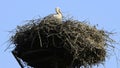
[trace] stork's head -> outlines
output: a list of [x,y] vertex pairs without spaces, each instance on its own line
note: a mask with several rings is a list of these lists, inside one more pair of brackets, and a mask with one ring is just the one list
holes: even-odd
[[58,7],[56,7],[55,10],[57,14],[62,14],[60,8]]

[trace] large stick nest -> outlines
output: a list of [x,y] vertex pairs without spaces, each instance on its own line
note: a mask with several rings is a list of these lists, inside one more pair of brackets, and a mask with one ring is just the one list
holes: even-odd
[[17,26],[16,32],[11,38],[11,40],[15,46],[16,46],[14,50],[13,50],[17,57],[18,57],[24,61],[27,62],[28,65],[35,67],[41,67],[45,68],[45,66],[51,66],[51,68],[54,64],[54,62],[57,63],[59,63],[60,66],[58,67],[63,66],[60,68],[66,68],[66,66],[70,66],[74,67],[78,66],[78,68],[81,66],[88,66],[101,63],[102,62],[104,62],[106,54],[106,43],[108,42],[107,40],[109,37],[107,33],[103,30],[100,30],[95,27],[96,26],[91,26],[91,25],[84,22],[82,22],[74,20],[71,19],[60,22],[56,21],[57,20],[52,20],[36,19],[37,20],[33,20],[29,21],[29,23],[22,26]]

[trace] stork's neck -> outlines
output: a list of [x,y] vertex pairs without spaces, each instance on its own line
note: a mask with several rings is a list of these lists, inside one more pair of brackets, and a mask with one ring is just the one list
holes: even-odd
[[58,15],[62,15],[61,11],[59,10],[56,11],[56,12]]

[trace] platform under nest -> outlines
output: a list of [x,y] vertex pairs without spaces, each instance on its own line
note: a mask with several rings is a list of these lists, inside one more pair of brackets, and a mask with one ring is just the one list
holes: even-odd
[[21,59],[25,62],[28,63],[26,64],[35,68],[55,68],[55,64],[56,66],[57,64],[58,68],[72,68],[76,67],[78,68],[82,66],[89,66],[93,65],[98,64],[105,61],[106,53],[106,46],[108,46],[107,43],[109,39],[109,35],[103,30],[100,30],[95,27],[96,26],[91,26],[91,25],[84,22],[82,22],[75,20],[70,19],[68,20],[63,21],[60,23],[54,20],[50,21],[48,20],[44,21],[44,19],[35,19],[37,20],[32,20],[28,22],[29,23],[22,26],[18,26],[16,30],[16,32],[11,38],[11,42],[15,45],[15,49],[13,51],[17,57]]

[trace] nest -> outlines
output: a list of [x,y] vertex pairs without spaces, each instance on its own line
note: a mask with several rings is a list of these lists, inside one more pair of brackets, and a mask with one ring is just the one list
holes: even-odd
[[96,26],[91,26],[91,25],[84,22],[81,22],[76,20],[70,19],[63,21],[60,23],[57,22],[59,21],[53,20],[36,19],[37,20],[33,20],[29,21],[29,23],[22,26],[18,26],[16,30],[16,33],[11,37],[11,41],[14,45],[15,43],[15,48],[13,51],[17,57],[21,59],[25,62],[27,63],[27,65],[37,68],[41,67],[42,68],[55,68],[55,64],[56,66],[57,64],[58,68],[67,68],[76,67],[78,68],[82,66],[89,66],[93,65],[98,64],[105,61],[106,53],[106,43],[108,42],[107,40],[109,37],[107,33],[103,30],[100,30],[95,27]]

